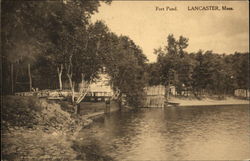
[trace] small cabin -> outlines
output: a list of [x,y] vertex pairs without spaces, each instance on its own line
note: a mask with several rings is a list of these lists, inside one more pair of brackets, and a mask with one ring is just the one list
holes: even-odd
[[104,73],[100,73],[99,75],[99,79],[94,82],[91,84],[90,85],[89,91],[84,100],[85,101],[95,101],[93,102],[105,101],[107,99],[111,98],[113,96],[113,92],[112,88],[110,84],[110,76],[108,74]]

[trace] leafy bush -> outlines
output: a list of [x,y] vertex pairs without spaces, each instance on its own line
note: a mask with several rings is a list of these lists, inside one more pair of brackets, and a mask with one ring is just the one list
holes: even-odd
[[39,106],[39,98],[29,97],[8,96],[5,97],[3,97],[2,116],[2,120],[12,126],[27,126],[31,124],[31,123],[36,124],[38,123],[38,121],[35,116],[37,112],[41,112],[42,110],[41,106]]

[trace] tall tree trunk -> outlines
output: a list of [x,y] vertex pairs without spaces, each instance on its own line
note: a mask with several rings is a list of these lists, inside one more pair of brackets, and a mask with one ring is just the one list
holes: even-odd
[[63,64],[61,64],[60,67],[57,67],[58,76],[59,82],[59,89],[62,90],[62,76],[63,68]]
[[82,81],[81,82],[81,86],[80,93],[82,93],[84,89],[84,75],[85,74],[81,73],[81,77]]
[[59,89],[62,90],[62,79],[61,78],[62,74],[59,74]]
[[73,72],[73,68],[72,59],[73,55],[70,55],[69,60],[69,64],[67,66],[67,76],[69,80],[69,82],[72,92],[72,104],[75,105],[74,94],[74,85],[72,80]]
[[72,80],[72,75],[71,74],[67,74],[67,75],[69,82],[72,93],[72,98],[71,96],[72,101],[73,105],[75,101],[74,100],[74,84]]
[[[16,83],[18,78],[18,74],[20,74],[19,70],[20,72],[20,69],[18,68],[15,68],[15,75],[14,86],[14,90],[17,91],[16,87]],[[18,61],[17,63],[17,67],[18,67],[19,63]]]
[[13,63],[11,63],[11,92],[13,95],[14,91],[14,70]]
[[29,90],[32,91],[32,80],[30,68],[30,64],[28,64],[28,69],[29,83]]

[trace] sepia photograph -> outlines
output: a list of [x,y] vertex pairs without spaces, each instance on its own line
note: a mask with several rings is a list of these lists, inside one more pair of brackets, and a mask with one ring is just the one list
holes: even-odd
[[249,100],[250,96],[249,85],[249,0],[239,0],[131,0],[1,0],[1,131],[1,161],[8,161],[78,160],[87,161],[152,161],[193,160],[197,161],[234,160],[250,161],[250,111]]

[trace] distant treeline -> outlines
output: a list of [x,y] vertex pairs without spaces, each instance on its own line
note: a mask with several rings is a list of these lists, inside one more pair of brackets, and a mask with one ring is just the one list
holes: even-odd
[[188,47],[188,38],[181,36],[177,39],[172,35],[167,36],[167,45],[154,51],[157,56],[157,63],[152,63],[147,66],[148,79],[148,83],[151,85],[163,84],[164,85],[173,85],[177,88],[177,93],[181,95],[181,91],[186,90],[191,91],[194,95],[207,94],[233,94],[235,89],[249,89],[249,53],[242,53],[236,52],[233,54],[218,54],[211,51],[200,51],[193,53],[187,53],[184,49]]
[[[101,3],[97,0],[93,0],[35,1],[30,1],[22,0],[16,1],[2,0],[1,5],[2,12],[1,19],[1,30],[2,90],[3,94],[12,94],[15,92],[32,90],[32,88],[47,89],[63,89],[63,85],[66,81],[71,90],[75,89],[76,85],[82,82],[86,82],[90,83],[98,79],[98,73],[104,68],[111,78],[110,83],[115,91],[119,94],[119,98],[125,93],[128,101],[131,105],[138,105],[143,95],[143,87],[150,85],[175,85],[179,91],[188,89],[197,94],[204,89],[213,93],[232,93],[234,89],[241,88],[248,88],[249,61],[249,53],[236,53],[232,55],[222,55],[216,54],[211,51],[192,53],[188,53],[184,50],[188,45],[188,39],[184,37],[180,37],[177,41],[172,34],[167,37],[167,44],[161,49],[154,50],[158,57],[156,63],[147,64],[147,59],[140,47],[133,42],[129,37],[115,34],[101,21],[93,23],[89,20],[92,14],[98,12],[98,8]],[[106,3],[111,3],[111,1],[107,0]]]

